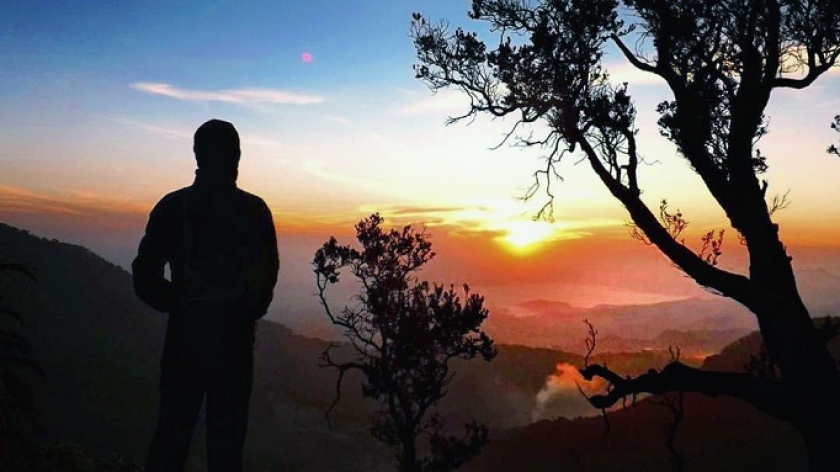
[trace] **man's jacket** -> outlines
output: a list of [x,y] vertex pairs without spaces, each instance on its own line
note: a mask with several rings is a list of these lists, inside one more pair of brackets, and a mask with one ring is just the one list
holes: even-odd
[[[212,304],[234,307],[243,317],[255,320],[265,314],[272,299],[279,265],[275,229],[270,211],[262,199],[239,189],[232,185],[221,187],[204,184],[198,177],[195,184],[168,194],[156,205],[152,211],[136,257],[132,265],[135,291],[140,299],[158,311],[172,313],[179,312],[191,303]],[[171,271],[171,281],[164,277],[164,267],[169,262]]]

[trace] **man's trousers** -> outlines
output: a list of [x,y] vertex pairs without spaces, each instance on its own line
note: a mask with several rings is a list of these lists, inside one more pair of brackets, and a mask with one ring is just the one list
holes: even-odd
[[242,458],[248,420],[248,412],[253,376],[254,321],[242,319],[241,312],[228,305],[202,303],[172,314],[169,318],[161,367],[159,415],[146,466],[146,472],[184,472],[191,441],[202,404],[206,399],[207,439],[207,472],[238,472],[242,470]]

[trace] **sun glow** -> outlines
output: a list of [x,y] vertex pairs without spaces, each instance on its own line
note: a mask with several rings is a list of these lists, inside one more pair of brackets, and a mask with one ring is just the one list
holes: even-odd
[[520,221],[508,223],[504,229],[506,234],[499,239],[517,252],[530,251],[536,248],[540,244],[552,239],[555,232],[554,226],[545,222]]

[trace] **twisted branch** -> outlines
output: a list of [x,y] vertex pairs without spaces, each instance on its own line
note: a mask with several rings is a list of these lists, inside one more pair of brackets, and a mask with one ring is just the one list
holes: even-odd
[[603,365],[595,364],[587,366],[579,371],[588,382],[599,376],[613,385],[609,391],[591,396],[588,400],[593,407],[600,409],[609,408],[626,397],[643,393],[656,394],[665,394],[669,392],[695,392],[710,396],[728,396],[744,400],[769,415],[789,421],[793,418],[792,405],[793,396],[781,383],[764,379],[757,379],[745,373],[708,371],[687,366],[678,361],[674,361],[665,366],[662,370],[651,369],[646,373],[636,377],[623,377]]

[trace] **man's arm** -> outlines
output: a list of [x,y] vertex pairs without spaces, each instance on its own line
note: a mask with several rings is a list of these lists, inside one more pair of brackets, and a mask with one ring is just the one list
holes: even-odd
[[145,234],[140,243],[137,256],[132,263],[133,280],[135,293],[141,300],[156,310],[162,312],[168,312],[172,309],[174,302],[174,289],[171,281],[164,279],[164,268],[170,257],[167,250],[167,244],[172,242],[167,237],[167,227],[172,224],[169,217],[164,199],[155,206],[150,215]]
[[265,315],[270,304],[273,298],[273,290],[277,282],[279,267],[279,257],[278,253],[275,227],[271,213],[267,205],[262,201],[261,209],[260,224],[259,230],[261,234],[262,247],[260,249],[260,262],[261,272],[258,282],[259,287],[255,287],[257,297],[255,309],[255,318],[259,318]]

